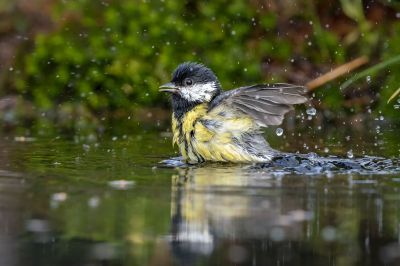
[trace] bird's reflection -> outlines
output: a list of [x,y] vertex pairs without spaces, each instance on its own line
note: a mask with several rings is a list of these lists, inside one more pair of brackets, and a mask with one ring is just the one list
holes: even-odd
[[[284,195],[285,191],[281,190],[281,178],[267,171],[258,170],[251,167],[235,166],[214,165],[205,167],[196,167],[180,170],[178,174],[173,176],[172,199],[172,230],[171,243],[175,255],[184,264],[192,264],[188,259],[197,259],[202,256],[208,256],[222,243],[227,241],[233,242],[253,240],[278,241],[296,239],[302,236],[302,221],[311,219],[312,213],[306,209],[305,202],[298,201],[291,197],[291,193]],[[239,245],[233,245],[233,251],[228,251],[230,262],[241,262],[247,259],[248,252]]]

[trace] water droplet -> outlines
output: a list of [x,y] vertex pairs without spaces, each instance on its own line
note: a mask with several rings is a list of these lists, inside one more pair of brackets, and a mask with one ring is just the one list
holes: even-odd
[[367,83],[371,83],[371,76],[367,76],[366,79]]
[[277,128],[276,131],[276,135],[278,136],[282,136],[284,131],[283,130],[282,128]]
[[324,150],[325,153],[328,153],[329,152],[329,148],[325,147]]
[[88,206],[92,208],[97,208],[99,205],[100,201],[99,197],[93,196],[95,197],[91,197],[88,201]]
[[307,154],[307,157],[310,159],[314,159],[318,158],[318,155],[316,154],[317,153],[311,152]]
[[58,193],[54,193],[51,198],[51,199],[55,201],[62,202],[66,200],[68,195],[66,195],[68,194],[64,192],[60,192]]
[[307,114],[311,116],[312,116],[316,115],[316,111],[317,112],[315,108],[313,107],[309,108],[306,110],[306,112]]
[[87,152],[90,150],[90,145],[84,144],[82,146],[84,151]]
[[353,151],[350,149],[347,153],[347,157],[349,158],[353,158],[354,156]]
[[398,102],[400,105],[400,96],[397,100],[397,104]]

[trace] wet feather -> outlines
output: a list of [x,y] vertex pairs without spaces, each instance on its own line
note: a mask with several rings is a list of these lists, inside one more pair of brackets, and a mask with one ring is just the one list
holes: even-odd
[[254,118],[260,126],[277,125],[281,124],[286,113],[293,109],[292,105],[304,103],[308,100],[304,95],[307,91],[305,87],[283,83],[273,84],[274,85],[265,84],[242,87],[234,90],[228,91],[218,96],[210,105],[209,110],[221,104],[231,108],[239,110],[245,114]]

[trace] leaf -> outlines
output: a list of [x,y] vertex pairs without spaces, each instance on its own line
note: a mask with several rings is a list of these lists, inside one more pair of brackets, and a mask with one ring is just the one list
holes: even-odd
[[343,12],[350,18],[353,19],[358,22],[366,20],[365,19],[363,8],[363,5],[361,0],[342,0],[340,1],[342,8]]

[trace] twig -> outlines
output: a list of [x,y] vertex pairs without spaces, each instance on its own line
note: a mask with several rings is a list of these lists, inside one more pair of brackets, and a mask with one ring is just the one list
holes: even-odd
[[338,67],[323,75],[311,81],[306,84],[306,88],[307,86],[310,92],[317,88],[338,77],[351,72],[353,70],[367,63],[369,60],[366,56],[362,56],[360,57],[355,59]]

